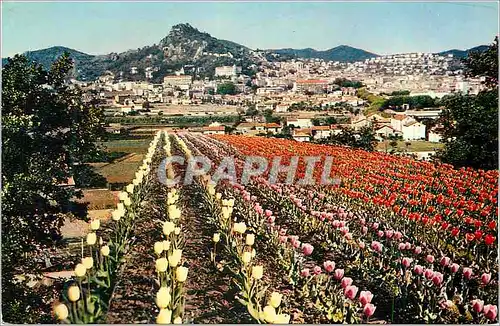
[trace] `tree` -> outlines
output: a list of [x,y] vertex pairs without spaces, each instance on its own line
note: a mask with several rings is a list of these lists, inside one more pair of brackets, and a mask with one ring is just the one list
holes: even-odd
[[230,82],[226,82],[219,85],[218,84],[217,90],[217,94],[224,95],[235,95],[236,93],[236,87],[234,83]]
[[[37,299],[21,284],[14,284],[14,274],[35,269],[33,257],[44,248],[51,246],[61,238],[60,229],[64,219],[64,213],[68,212],[71,200],[76,193],[72,188],[63,186],[74,173],[74,167],[96,156],[100,150],[94,143],[104,136],[103,114],[101,109],[83,104],[81,90],[67,85],[66,80],[74,65],[66,52],[46,71],[39,65],[30,63],[26,57],[17,55],[9,60],[2,70],[2,217],[2,307],[4,320],[11,322],[40,322],[40,318],[34,319],[34,315],[41,313],[33,307],[40,309],[44,300]],[[39,300],[35,305],[32,301],[30,309],[26,300]],[[29,308],[32,314],[26,314]]]
[[471,167],[485,169],[498,169],[498,36],[488,50],[482,53],[473,53],[465,60],[466,70],[466,75],[485,78],[484,84],[487,88],[476,95],[466,95],[460,94],[443,98],[444,108],[440,117],[440,122],[443,126],[443,137],[445,144],[444,148],[435,155],[443,162],[451,164],[457,167]]

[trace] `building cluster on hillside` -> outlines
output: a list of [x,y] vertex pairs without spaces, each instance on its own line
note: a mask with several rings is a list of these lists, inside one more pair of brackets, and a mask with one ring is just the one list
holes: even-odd
[[[146,69],[145,81],[125,81],[109,72],[92,83],[79,83],[86,92],[86,100],[97,99],[104,108],[107,115],[124,115],[128,114],[157,115],[164,114],[169,106],[185,107],[187,112],[192,107],[207,103],[235,107],[234,113],[253,107],[261,112],[271,111],[275,114],[285,116],[293,115],[293,119],[309,119],[299,112],[313,111],[349,122],[345,125],[316,126],[294,122],[293,137],[302,141],[327,137],[341,132],[341,127],[350,127],[357,130],[366,125],[373,126],[378,139],[394,136],[407,140],[426,139],[430,141],[439,141],[439,135],[419,121],[426,118],[435,118],[439,115],[440,109],[412,110],[405,105],[396,112],[387,109],[384,115],[364,115],[368,102],[357,96],[357,88],[343,86],[338,82],[344,80],[361,82],[370,93],[382,95],[404,90],[411,95],[427,95],[437,99],[456,92],[477,94],[482,88],[482,80],[463,77],[461,70],[452,70],[454,59],[450,56],[416,53],[384,56],[353,63],[345,63],[313,59],[294,59],[283,61],[267,61],[263,55],[261,63],[250,67],[255,73],[251,76],[244,76],[242,67],[237,65],[214,67],[214,78],[200,80],[193,77],[200,67],[187,65],[163,77],[163,82],[156,84],[149,82],[152,74],[158,70],[153,67]],[[275,126],[260,122],[250,121],[238,127],[235,132],[244,133],[250,129],[254,133],[280,132],[287,124]],[[235,86],[231,94],[219,94],[222,86],[230,82]],[[203,132],[225,133],[221,126],[208,126]],[[195,114],[224,114],[221,112],[201,112]]]

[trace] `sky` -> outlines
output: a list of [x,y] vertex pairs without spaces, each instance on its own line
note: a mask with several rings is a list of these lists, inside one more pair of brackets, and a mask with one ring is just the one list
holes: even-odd
[[232,41],[254,49],[301,48],[327,49],[340,45],[347,45],[359,48],[378,54],[413,52],[438,52],[451,49],[467,49],[478,45],[491,43],[498,32],[498,2],[492,2],[283,2],[89,2],[10,2],[3,0],[2,5],[2,57],[58,45],[67,47],[91,54],[102,54],[124,51],[158,43],[170,30],[173,25],[180,23],[189,23],[194,27],[215,37]]

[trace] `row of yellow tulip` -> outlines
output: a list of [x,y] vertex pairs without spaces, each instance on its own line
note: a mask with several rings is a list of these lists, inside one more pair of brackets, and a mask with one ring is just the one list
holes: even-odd
[[[148,151],[131,184],[126,187],[125,191],[119,194],[119,202],[116,208],[112,213],[112,219],[114,223],[112,227],[112,233],[106,245],[101,235],[97,241],[100,231],[101,223],[99,219],[92,220],[90,224],[90,231],[86,237],[86,245],[82,244],[82,261],[76,265],[74,272],[75,278],[62,296],[64,303],[55,304],[54,311],[56,318],[65,323],[95,323],[101,321],[107,308],[107,304],[112,294],[116,273],[123,258],[136,215],[150,181],[150,167],[161,137],[160,131],[151,142]],[[87,251],[89,256],[84,257]]]
[[[177,204],[179,197],[178,191],[173,187],[167,194],[167,219],[163,223],[163,234],[166,240],[158,241],[154,244],[154,251],[157,256],[156,267],[159,289],[156,294],[156,304],[160,310],[155,321],[159,324],[182,324],[182,319],[184,312],[185,299],[184,284],[187,278],[188,268],[181,265],[184,240],[181,232],[180,221],[182,213]],[[167,157],[171,157],[171,147],[168,134],[164,131],[165,143],[164,150]],[[170,164],[166,169],[170,179],[173,175],[173,170]]]

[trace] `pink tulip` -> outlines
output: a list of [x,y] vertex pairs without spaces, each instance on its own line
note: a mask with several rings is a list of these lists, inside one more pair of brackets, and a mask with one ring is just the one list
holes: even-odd
[[342,269],[336,269],[334,273],[334,278],[337,280],[341,280],[343,278],[344,274],[344,270]]
[[475,312],[478,313],[482,312],[483,311],[484,301],[477,299],[476,299],[472,301],[472,306]]
[[254,195],[252,197],[251,195],[251,200],[254,201],[258,198]]
[[361,225],[365,225],[366,221],[364,218],[361,218],[359,221]]
[[431,280],[432,279],[434,275],[434,271],[430,270],[431,269],[426,269],[424,273],[424,276],[429,280]]
[[419,265],[416,265],[414,268],[414,273],[418,275],[422,275],[423,271],[423,267]]
[[417,246],[414,251],[415,254],[420,254],[422,250],[420,246]]
[[406,268],[408,268],[410,265],[412,260],[410,258],[406,257],[405,256],[402,260],[402,265]]
[[463,274],[466,279],[470,279],[472,276],[473,272],[471,268],[463,268]]
[[382,238],[384,236],[384,232],[380,230],[379,229],[378,233],[377,233],[379,238]]
[[456,263],[452,263],[454,264],[451,264],[450,268],[452,273],[456,273],[459,269],[459,265]]
[[394,238],[395,240],[399,240],[403,237],[402,236],[401,232],[397,231],[394,233]]
[[294,240],[296,241],[292,242],[293,247],[297,249],[298,248],[301,246],[301,242],[298,240]]
[[376,309],[376,305],[375,307],[374,305],[370,303],[366,305],[365,305],[363,309],[363,313],[364,313],[366,317],[371,317],[374,313]]
[[365,234],[367,233],[368,229],[366,226],[363,226],[362,229],[362,233]]
[[265,213],[266,217],[269,217],[273,215],[272,211],[267,209],[266,208]]
[[361,291],[359,296],[359,300],[363,306],[364,306],[369,303],[370,303],[373,297],[373,294],[369,291]]
[[383,246],[380,242],[374,241],[373,241],[371,245],[371,247],[374,251],[379,252],[381,252],[383,247]]
[[483,312],[486,317],[491,320],[495,320],[497,315],[497,306],[488,304],[489,305],[485,305],[483,309]]
[[405,248],[406,250],[410,250],[411,248],[411,244],[408,242],[405,243]]
[[346,233],[344,237],[348,240],[352,240],[352,233]]
[[375,230],[378,229],[379,225],[379,223],[376,223],[376,222],[372,224],[372,228]]
[[348,277],[344,277],[341,282],[341,287],[345,289],[346,287],[351,285],[353,281],[352,279]]
[[488,284],[490,282],[491,278],[491,273],[483,273],[481,277],[481,280],[484,285]]
[[335,267],[335,263],[331,261],[325,261],[323,265],[324,265],[324,270],[325,268],[326,272],[331,273],[333,270],[334,272]]
[[280,243],[286,243],[287,239],[287,237],[285,236],[279,236],[279,239]]
[[359,244],[358,242],[360,249],[364,249],[365,247],[365,243],[363,241],[359,241]]
[[433,263],[435,258],[434,257],[433,255],[427,255],[426,257],[426,261],[432,264]]
[[306,243],[307,244],[302,244],[302,251],[305,256],[307,256],[311,255],[314,249],[315,248],[311,245]]
[[343,235],[347,234],[349,230],[347,227],[341,227],[340,230]]
[[301,274],[302,277],[306,277],[310,276],[310,270],[306,268],[307,269],[303,269],[300,274]]
[[440,264],[445,267],[446,266],[448,266],[450,264],[451,260],[449,257],[442,257],[440,261]]
[[435,284],[433,285],[440,286],[442,284],[443,280],[443,274],[442,274],[439,272],[435,272],[433,276],[432,281]]
[[358,290],[359,289],[355,286],[350,285],[346,287],[344,291],[344,295],[348,298],[352,300],[355,298]]
[[267,218],[267,222],[270,223],[274,223],[275,219],[275,217],[274,216],[270,216]]
[[406,249],[406,245],[403,243],[399,243],[398,248],[400,251],[405,250]]
[[321,274],[322,270],[320,266],[315,266],[313,269],[313,271],[314,275],[318,275]]
[[386,238],[391,239],[394,234],[394,231],[392,230],[386,230],[385,233]]
[[340,223],[338,220],[334,220],[332,223],[333,227],[338,228]]

